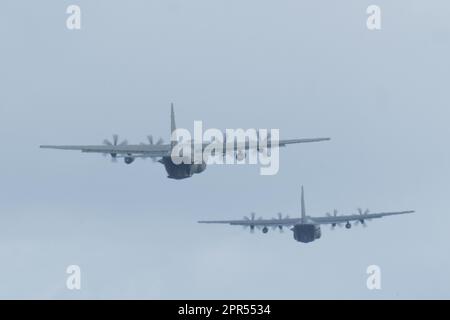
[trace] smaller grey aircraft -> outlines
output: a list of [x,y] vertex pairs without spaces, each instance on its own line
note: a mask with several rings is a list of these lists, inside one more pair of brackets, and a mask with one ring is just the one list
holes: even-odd
[[301,218],[290,218],[287,216],[283,218],[280,212],[277,218],[267,219],[259,218],[255,220],[255,213],[252,213],[250,218],[245,216],[242,220],[203,221],[199,221],[199,223],[220,224],[239,225],[246,228],[250,228],[250,232],[254,232],[255,228],[261,229],[263,233],[267,233],[271,227],[274,230],[278,228],[281,233],[285,227],[293,231],[293,236],[295,240],[304,243],[309,243],[321,237],[321,225],[330,225],[332,230],[337,226],[341,227],[344,223],[347,230],[352,227],[351,221],[356,225],[360,224],[366,228],[366,221],[387,216],[412,213],[415,211],[381,212],[383,213],[369,213],[369,210],[358,209],[358,214],[342,215],[338,215],[335,209],[332,216],[329,212],[325,217],[312,217],[306,215],[303,186],[301,189]]

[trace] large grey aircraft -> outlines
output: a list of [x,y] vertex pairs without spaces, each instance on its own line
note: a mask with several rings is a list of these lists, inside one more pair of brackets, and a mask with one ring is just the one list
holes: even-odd
[[293,232],[293,236],[296,241],[304,243],[309,243],[321,237],[321,225],[330,225],[332,230],[337,226],[341,227],[344,223],[347,230],[352,227],[351,221],[356,225],[360,224],[366,228],[366,221],[387,216],[413,213],[415,211],[381,212],[383,213],[369,213],[369,210],[358,209],[358,214],[342,215],[338,215],[335,209],[333,214],[327,213],[326,217],[315,217],[307,216],[306,213],[303,186],[301,189],[301,218],[290,218],[287,216],[283,218],[280,212],[277,218],[267,219],[259,218],[255,219],[255,213],[251,213],[251,217],[244,217],[243,220],[230,220],[208,221],[200,221],[198,223],[239,225],[246,228],[250,228],[250,232],[254,232],[255,228],[261,229],[263,233],[267,233],[269,228],[276,229],[282,232],[284,228],[288,228]]
[[[172,141],[166,145],[161,138],[155,143],[152,136],[148,136],[148,144],[143,143],[132,145],[125,140],[120,142],[118,135],[113,135],[112,142],[106,139],[103,141],[103,145],[42,145],[41,148],[68,150],[77,150],[89,153],[100,153],[105,155],[109,154],[114,162],[119,158],[122,158],[126,164],[131,164],[137,158],[150,158],[164,165],[169,178],[176,179],[185,179],[202,172],[206,169],[206,163],[185,163],[175,164],[171,156],[172,150],[176,145],[177,141]],[[232,151],[240,161],[246,154],[242,155],[242,151],[247,152],[252,149],[259,152],[259,142],[255,145],[248,143],[239,147],[233,142],[224,141],[223,156],[226,156],[226,152]],[[309,139],[301,139],[279,140],[278,146],[283,147],[289,144],[316,142],[330,140],[330,138],[311,138]],[[176,130],[174,109],[172,103],[171,108],[171,134]],[[270,142],[266,140],[266,150],[272,147]],[[205,142],[202,147],[202,151],[210,144]]]

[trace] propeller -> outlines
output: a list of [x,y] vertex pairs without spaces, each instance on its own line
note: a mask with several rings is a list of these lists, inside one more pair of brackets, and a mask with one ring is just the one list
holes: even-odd
[[[119,143],[119,136],[116,134],[115,134],[111,137],[113,138],[112,142],[107,139],[104,139],[103,144],[107,146],[123,146],[128,144],[127,140],[123,140],[123,141]],[[112,162],[116,162],[117,160],[116,155],[117,157],[117,153],[110,153]],[[102,154],[105,156],[109,154],[107,153]]]
[[[329,217],[337,217],[338,212],[335,208],[333,211],[333,214],[331,214],[327,212],[326,215]],[[340,227],[341,229],[342,225],[341,223],[334,223],[332,224],[331,225],[331,230],[334,230],[336,226]]]
[[[161,138],[158,139],[156,143],[154,143],[153,136],[151,135],[149,135],[147,136],[148,144],[144,143],[141,143],[141,145],[159,145],[163,144],[163,139]],[[149,157],[155,162],[157,161],[157,157]],[[145,159],[144,157],[143,159]]]
[[[277,221],[281,221],[285,219],[289,219],[289,216],[287,215],[283,218],[282,214],[283,213],[279,212],[276,218],[272,218],[272,220]],[[278,228],[280,233],[282,233],[284,232],[283,225],[281,224],[277,225],[273,225],[272,228],[274,231],[277,227]]]
[[[364,227],[367,227],[365,220],[371,221],[370,220],[372,219],[367,219],[361,218],[360,220],[356,220],[354,224],[356,226],[360,224]],[[369,209],[367,209],[364,211],[360,208],[358,208],[358,211],[359,215],[364,216],[368,214],[369,214]]]
[[[148,143],[148,145],[159,145],[163,144],[163,139],[161,138],[158,139],[156,143],[154,143],[153,137],[152,135],[148,135],[147,137]],[[142,145],[146,145],[145,143],[141,143]]]
[[[256,217],[255,219],[256,215],[254,212],[252,212],[250,217],[244,216],[244,220],[253,222],[253,223],[258,220],[262,220],[262,218],[260,216],[257,220]],[[249,227],[251,233],[254,233],[255,227],[260,228],[260,226],[256,226],[255,224],[249,224],[251,225],[246,225],[245,224],[244,229]]]

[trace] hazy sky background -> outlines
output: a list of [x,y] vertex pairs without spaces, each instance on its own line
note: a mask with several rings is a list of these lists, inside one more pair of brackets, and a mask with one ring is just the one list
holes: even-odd
[[[283,298],[294,299],[317,298],[450,298],[449,106],[450,40],[449,1],[393,1],[263,1],[207,0],[123,1],[31,1],[5,0],[0,7],[0,132],[2,137],[0,166],[0,298]],[[290,146],[281,151],[281,168],[277,176],[260,176],[258,166],[213,166],[193,178],[180,181],[168,180],[162,164],[139,160],[129,166],[94,154],[38,149],[39,144],[96,144],[116,133],[134,143],[143,142],[147,133],[169,139],[169,104],[174,101],[178,126],[192,128],[194,120],[203,120],[205,126],[220,128],[279,128],[282,138],[331,136],[331,142]],[[336,208],[342,213],[354,213],[359,206],[375,211],[415,209],[417,214],[370,221],[367,228],[322,230],[322,239],[306,245],[293,240],[291,232],[250,233],[240,227],[198,225],[197,219],[236,219],[253,212],[270,219],[279,211],[292,217],[300,214],[300,185],[305,185],[307,213],[318,216]],[[366,29],[366,7],[372,3],[382,6],[382,31],[371,32]],[[82,272],[82,291],[70,291],[65,288],[67,265],[79,264]],[[371,291],[366,288],[366,267],[372,264],[381,266],[383,290]],[[66,30],[67,5],[78,4],[82,10],[82,31]]]

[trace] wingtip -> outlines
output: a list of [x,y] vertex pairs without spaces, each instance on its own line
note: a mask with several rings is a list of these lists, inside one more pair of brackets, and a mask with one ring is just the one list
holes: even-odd
[[417,212],[414,210],[409,210],[401,212],[401,214],[409,214]]
[[319,138],[316,138],[315,141],[320,142],[325,141],[329,141],[332,139],[329,137],[323,137]]

